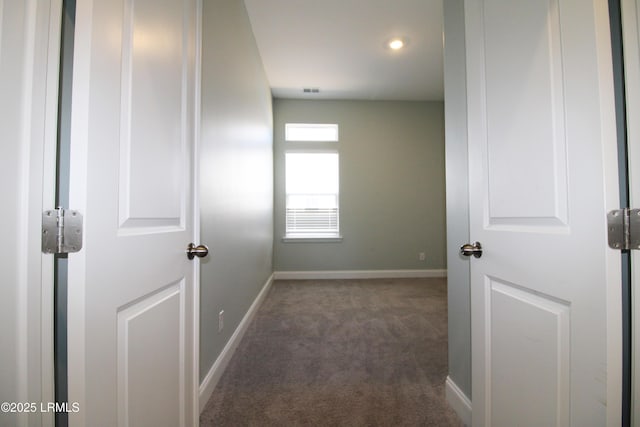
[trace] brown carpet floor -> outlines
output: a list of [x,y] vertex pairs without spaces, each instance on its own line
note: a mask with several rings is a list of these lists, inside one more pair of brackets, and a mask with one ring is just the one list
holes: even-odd
[[374,280],[343,280],[275,281],[230,362],[200,418],[200,426],[461,426],[460,421],[445,402],[444,383],[447,373],[447,338],[446,281],[442,279],[378,279]]

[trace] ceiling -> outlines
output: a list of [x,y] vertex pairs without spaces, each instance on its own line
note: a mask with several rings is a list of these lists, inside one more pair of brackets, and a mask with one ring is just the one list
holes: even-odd
[[[442,0],[244,0],[269,83],[275,98],[386,100],[443,100],[443,75]],[[390,50],[384,43],[394,36],[407,37],[408,45],[399,51]],[[304,93],[303,88],[318,88],[320,93]]]

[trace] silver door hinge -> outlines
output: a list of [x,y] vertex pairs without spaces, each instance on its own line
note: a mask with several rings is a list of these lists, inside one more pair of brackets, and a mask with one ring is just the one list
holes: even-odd
[[609,212],[607,216],[608,236],[608,243],[610,248],[622,250],[636,250],[640,249],[640,209],[636,209],[624,208],[625,209],[616,210]]
[[78,211],[55,208],[57,209],[44,211],[42,221],[42,252],[47,253],[61,254],[81,251],[82,246],[82,238],[83,220],[82,216]]

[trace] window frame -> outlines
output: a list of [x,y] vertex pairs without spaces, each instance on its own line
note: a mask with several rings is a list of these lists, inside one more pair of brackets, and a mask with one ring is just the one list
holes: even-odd
[[[290,122],[285,124],[285,142],[289,143],[292,142],[301,142],[314,144],[315,143],[328,143],[339,142],[339,124],[335,123],[297,123]],[[304,138],[289,138],[290,133],[293,133],[302,129],[311,129],[309,128],[324,129],[335,129],[335,138],[327,139],[310,137]]]
[[[283,153],[284,188],[283,193],[284,214],[282,218],[284,222],[284,235],[281,240],[284,242],[342,242],[342,230],[340,218],[340,190],[341,186],[340,181],[340,164],[339,139],[328,141],[323,140],[319,141],[313,140],[306,141],[294,140],[287,140],[286,132],[286,128],[288,124],[299,125],[306,125],[310,127],[326,125],[336,126],[336,136],[339,138],[339,124],[335,123],[330,124],[326,123],[285,123],[285,143]],[[336,196],[337,208],[337,231],[335,234],[327,233],[326,234],[320,233],[316,234],[310,233],[289,233],[287,229],[287,204],[288,200],[287,185],[287,153],[314,154],[330,153],[337,155],[338,167],[338,187]]]

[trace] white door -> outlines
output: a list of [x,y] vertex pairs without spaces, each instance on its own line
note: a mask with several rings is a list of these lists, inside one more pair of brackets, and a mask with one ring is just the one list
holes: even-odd
[[621,386],[620,254],[607,247],[606,212],[618,208],[618,193],[610,35],[606,0],[469,0],[465,2],[468,99],[470,238],[482,244],[482,258],[471,257],[472,342],[473,426],[612,426],[620,424]]
[[196,262],[187,260],[186,247],[194,238],[193,155],[196,135],[200,6],[198,0],[77,0],[72,106],[70,206],[84,214],[84,246],[81,252],[69,255],[68,316],[68,353],[70,420],[71,426],[194,426],[197,421],[197,288],[194,279]]

